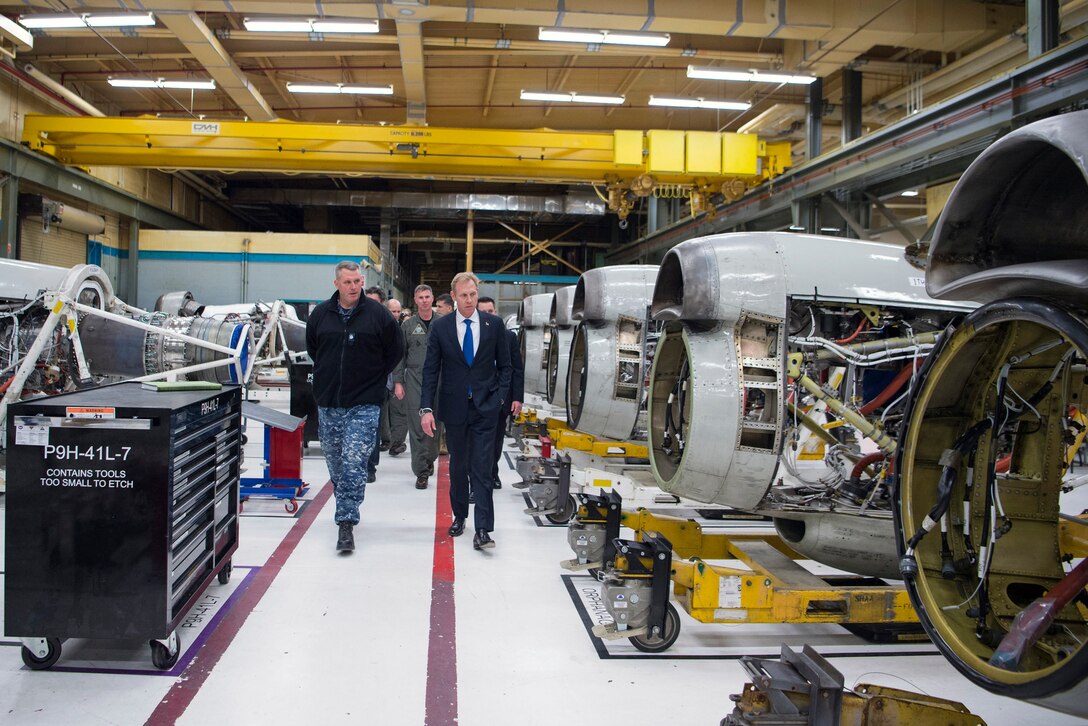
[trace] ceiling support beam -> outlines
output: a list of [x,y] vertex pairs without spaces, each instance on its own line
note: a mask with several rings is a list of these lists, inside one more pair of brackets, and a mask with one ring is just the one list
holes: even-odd
[[538,243],[514,228],[500,221],[499,225],[516,235],[530,245],[529,251],[497,270],[495,274],[502,273],[532,255],[540,253],[546,254],[570,268],[580,276],[584,271],[551,252],[546,248],[566,235],[580,227],[584,223],[580,222],[563,231],[551,239]]
[[422,23],[418,21],[408,21],[397,19],[396,26],[400,54],[407,111],[406,123],[410,125],[426,125],[426,102],[425,69],[423,46]]
[[226,92],[243,113],[250,119],[258,121],[271,121],[276,119],[276,114],[257,89],[253,87],[248,77],[237,65],[215,36],[195,12],[174,13],[160,11],[156,14],[166,27],[204,67],[220,89]]

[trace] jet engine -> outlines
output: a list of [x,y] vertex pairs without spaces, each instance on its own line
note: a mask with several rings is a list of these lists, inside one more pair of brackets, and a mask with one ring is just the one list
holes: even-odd
[[571,342],[576,322],[571,316],[575,286],[571,285],[557,290],[553,297],[548,334],[547,363],[546,377],[547,399],[550,405],[565,409],[566,403],[567,372]]
[[664,257],[653,294],[652,316],[667,323],[654,356],[648,404],[651,467],[661,488],[682,497],[772,515],[780,535],[798,552],[843,570],[869,575],[898,578],[890,499],[894,477],[888,458],[896,453],[894,435],[909,382],[918,366],[950,319],[970,306],[938,303],[925,294],[923,280],[896,246],[850,239],[770,232],[727,234],[690,240],[677,245]]
[[576,287],[572,303],[572,318],[579,321],[570,348],[567,385],[567,419],[570,427],[591,435],[622,441],[632,439],[643,407],[644,379],[648,357],[646,308],[650,302],[658,269],[656,266],[622,265],[594,269],[583,273]]
[[951,663],[974,683],[995,693],[1081,716],[1088,715],[1088,540],[1084,475],[1075,476],[1070,465],[1084,438],[1088,392],[1088,112],[1081,111],[1034,123],[1012,132],[984,150],[959,180],[937,225],[929,256],[926,287],[935,298],[951,300],[972,299],[985,303],[946,334],[926,361],[907,406],[897,465],[901,476],[894,507],[903,572],[910,597],[929,636]]
[[0,388],[4,394],[0,409],[0,422],[7,404],[26,395],[53,394],[110,378],[154,377],[166,373],[219,382],[239,382],[244,378],[253,344],[249,323],[150,312],[135,308],[116,298],[108,276],[96,265],[79,265],[69,269],[8,260],[0,262],[0,364],[6,377]]
[[551,292],[527,296],[519,307],[518,320],[521,330],[521,353],[524,370],[524,392],[528,395],[538,395],[542,397],[547,393],[545,376],[546,366],[548,325],[553,295]]

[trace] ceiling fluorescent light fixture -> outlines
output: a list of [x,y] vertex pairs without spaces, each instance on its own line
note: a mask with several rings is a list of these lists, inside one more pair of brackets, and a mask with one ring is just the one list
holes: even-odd
[[379,25],[377,21],[322,18],[244,18],[243,22],[246,30],[253,32],[291,32],[314,33],[379,33]]
[[696,79],[719,80],[796,84],[806,85],[814,82],[817,77],[811,76],[765,73],[754,70],[746,70],[742,71],[725,69],[713,67],[704,67],[689,65],[687,71],[687,77]]
[[327,94],[383,95],[393,95],[393,89],[392,85],[380,86],[370,86],[335,84],[303,84],[287,83],[287,91],[294,93]]
[[671,36],[666,33],[654,33],[631,31],[619,31],[538,27],[538,39],[544,41],[571,42],[594,44],[607,44],[664,47],[670,42]]
[[55,29],[66,29],[145,26],[153,26],[156,22],[152,13],[117,13],[83,14],[67,13],[63,14],[37,14],[20,16],[19,23],[27,28],[44,30]]
[[605,104],[616,105],[624,103],[626,97],[622,96],[587,94],[581,94],[573,92],[537,92],[522,90],[520,94],[520,99],[530,101],[559,102],[571,102],[595,104]]
[[572,99],[570,93],[542,92],[535,92],[523,90],[520,93],[520,99],[524,100],[554,102],[570,102]]
[[625,100],[625,96],[598,95],[573,93],[571,98],[572,102],[594,104],[605,104],[616,105],[623,104]]
[[110,86],[121,88],[155,88],[197,90],[215,90],[215,80],[185,80],[169,81],[163,78],[153,79],[108,78],[108,82]]
[[650,96],[648,105],[652,106],[686,108],[695,108],[725,110],[747,110],[751,107],[750,103],[742,102],[711,100],[700,98],[675,98]]
[[113,13],[91,14],[85,15],[84,19],[88,27],[122,27],[153,26],[156,22],[152,13]]

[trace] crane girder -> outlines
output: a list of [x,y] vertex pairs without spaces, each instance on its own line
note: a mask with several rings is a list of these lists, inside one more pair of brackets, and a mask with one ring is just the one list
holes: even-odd
[[697,195],[713,190],[753,186],[790,166],[789,143],[768,143],[748,134],[662,130],[595,132],[338,124],[212,120],[28,115],[24,119],[23,142],[67,165],[237,171],[270,171],[435,179],[604,184],[617,202],[609,205],[623,217],[630,208],[631,196],[649,196],[659,184],[685,188]]

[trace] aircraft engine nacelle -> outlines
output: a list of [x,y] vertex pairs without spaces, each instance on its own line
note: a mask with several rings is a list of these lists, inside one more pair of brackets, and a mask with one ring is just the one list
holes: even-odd
[[547,390],[545,377],[547,346],[547,327],[551,311],[553,293],[542,293],[526,297],[519,306],[518,321],[521,331],[521,353],[524,370],[524,390],[526,394],[545,395]]
[[568,425],[584,433],[616,440],[631,439],[642,408],[641,394],[643,390],[646,309],[650,302],[658,267],[645,265],[621,265],[594,269],[583,273],[576,287],[572,303],[572,319],[579,320],[570,349],[567,379],[567,409]]
[[894,509],[905,584],[925,630],[947,659],[975,684],[999,694],[1080,716],[1088,716],[1088,545],[1084,498],[1072,462],[1085,437],[1088,357],[1088,112],[1080,111],[1036,122],[1009,133],[986,149],[959,179],[935,228],[926,279],[928,290],[937,298],[959,300],[967,297],[986,303],[946,334],[928,359],[907,404],[897,462],[900,478]]
[[737,233],[693,239],[676,246],[664,257],[654,291],[651,314],[666,325],[654,354],[648,405],[651,468],[662,489],[683,497],[773,515],[780,533],[794,549],[819,561],[860,574],[895,577],[897,570],[891,534],[888,456],[894,449],[894,404],[899,404],[915,367],[954,314],[925,295],[920,274],[905,261],[901,248],[880,243],[785,233]]
[[565,409],[567,397],[567,377],[570,349],[576,323],[572,317],[573,298],[577,286],[571,285],[557,290],[554,295],[550,317],[547,354],[546,385],[548,403]]

